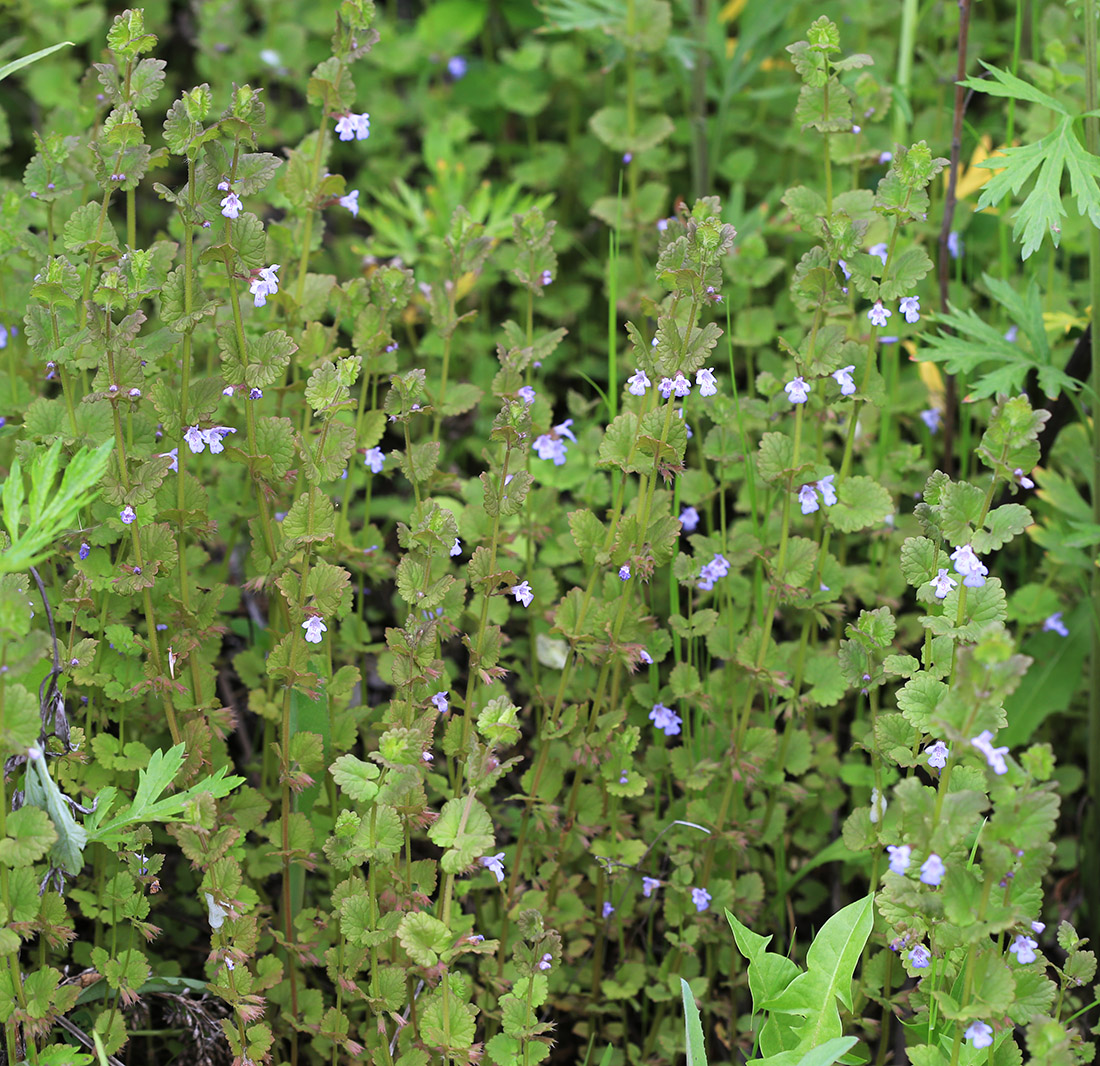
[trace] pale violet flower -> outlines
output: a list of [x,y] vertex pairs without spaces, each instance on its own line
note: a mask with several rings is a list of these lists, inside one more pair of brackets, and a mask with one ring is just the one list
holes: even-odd
[[1009,751],[1008,746],[994,747],[992,743],[994,733],[985,729],[981,734],[971,739],[971,744],[984,755],[989,766],[998,776],[1007,773],[1007,765],[1003,756]]
[[200,454],[205,449],[206,441],[203,433],[196,424],[186,430],[183,435],[185,441],[188,445],[193,454]]
[[447,69],[452,79],[458,80],[465,76],[467,72],[467,61],[462,55],[457,55],[450,58],[447,63]]
[[300,624],[305,631],[305,641],[317,644],[322,642],[322,634],[327,631],[327,627],[321,617],[317,616],[311,616]]
[[979,587],[984,586],[988,569],[978,558],[970,545],[966,544],[957,548],[950,557],[954,564],[956,573],[963,577],[963,584],[968,587]]
[[553,275],[551,270],[547,269],[541,273],[539,280],[543,287],[549,286],[553,280]]
[[367,139],[370,134],[369,113],[355,114],[348,113],[340,117],[336,123],[335,130],[341,141],[360,140]]
[[920,880],[924,883],[933,886],[939,886],[945,873],[945,867],[938,854],[932,853],[920,868]]
[[819,510],[820,506],[817,499],[817,493],[814,486],[809,484],[803,484],[798,493],[798,498],[800,505],[802,514],[807,515],[815,512]]
[[547,971],[551,969],[552,965],[552,953],[544,953],[538,965],[539,970]]
[[869,819],[872,824],[877,824],[885,813],[888,805],[885,796],[881,794],[877,788],[872,788],[871,793]]
[[881,300],[878,300],[867,313],[868,318],[874,326],[882,328],[886,326],[888,318],[892,315],[892,311],[885,307]]
[[356,189],[345,195],[338,198],[339,204],[348,210],[352,215],[357,217],[359,208],[359,198],[360,192]]
[[1043,632],[1053,632],[1063,637],[1069,637],[1069,631],[1062,620],[1063,612],[1059,611],[1050,615],[1044,622],[1042,628]]
[[920,417],[932,435],[939,431],[942,419],[940,411],[936,408],[929,408],[920,412]]
[[385,453],[376,446],[366,450],[364,458],[364,464],[369,467],[372,473],[376,474],[381,472],[383,468],[385,457]]
[[907,845],[900,845],[898,846],[888,846],[886,849],[889,855],[889,867],[890,871],[896,874],[901,875],[905,873],[909,866],[911,861],[911,847]]
[[941,599],[945,598],[950,591],[958,585],[957,581],[951,577],[947,569],[940,567],[936,577],[930,581],[934,588],[934,597]]
[[1021,487],[1025,489],[1033,489],[1035,485],[1034,481],[1024,473],[1021,468],[1014,469],[1014,478]]
[[462,547],[460,539],[456,536],[454,543],[449,551],[450,557],[457,557],[462,555]]
[[255,401],[263,398],[263,394],[262,389],[256,387],[252,387],[249,392],[249,399]]
[[534,403],[537,395],[535,389],[529,385],[521,387],[517,391],[517,396],[523,400],[525,404],[529,405]]
[[86,560],[91,550],[91,546],[86,542],[82,542],[79,548],[79,558],[82,560]]
[[691,386],[690,382],[682,373],[678,371],[675,378],[665,377],[658,383],[658,388],[663,398],[668,399],[673,393],[678,397],[683,397],[689,394]]
[[993,1042],[993,1029],[983,1021],[973,1021],[965,1031],[965,1037],[969,1042],[971,1047],[975,1049],[983,1049],[991,1046]]
[[629,579],[631,575],[631,572],[629,564],[624,564],[619,568],[618,575],[621,581],[625,581]]
[[716,553],[711,562],[705,564],[702,568],[697,588],[702,591],[708,591],[714,588],[715,581],[727,575],[729,571],[729,562],[721,555]]
[[697,371],[696,382],[700,389],[700,395],[705,397],[717,394],[717,386],[713,368],[702,368]]
[[884,151],[880,153],[879,160],[879,164],[882,165],[886,164],[892,161],[893,157],[893,153],[889,151]]
[[851,279],[851,272],[848,268],[847,263],[842,259],[838,259],[838,265],[843,273],[846,281]]
[[937,741],[932,745],[926,749],[925,753],[927,757],[929,766],[934,768],[941,769],[945,768],[949,753],[949,749],[946,743],[942,741]]
[[659,889],[661,885],[661,880],[643,875],[642,884],[642,893],[645,898],[650,898],[655,890]]
[[1004,338],[1011,343],[1015,343],[1018,337],[1019,327],[1013,323],[1004,334]]
[[549,434],[542,434],[534,440],[533,447],[540,459],[552,461],[555,466],[565,465],[567,455],[567,449],[564,441]]
[[449,709],[448,692],[445,690],[436,693],[432,696],[430,701],[436,708],[439,714],[443,714],[447,713]]
[[220,201],[221,213],[225,217],[231,219],[237,219],[243,206],[241,201],[235,192],[230,191],[227,196]]
[[1014,942],[1009,948],[1009,952],[1015,954],[1018,962],[1022,965],[1033,962],[1037,957],[1036,949],[1037,945],[1037,941],[1029,937],[1022,935],[1017,935]]
[[504,872],[503,861],[505,853],[501,852],[493,856],[484,856],[479,859],[480,863],[492,872],[500,884],[504,879]]
[[852,375],[855,369],[855,365],[851,365],[834,371],[832,375],[841,389],[841,394],[845,396],[854,394],[857,390]]
[[1032,921],[1030,924],[1032,930],[1037,934],[1042,934],[1046,927],[1045,923],[1038,921]]
[[696,907],[698,913],[702,913],[708,909],[712,898],[710,893],[704,888],[692,888],[691,893],[693,903]]
[[901,298],[899,305],[899,312],[903,314],[907,323],[913,324],[920,320],[920,313],[919,297],[915,296]]
[[931,957],[929,951],[921,945],[917,945],[909,950],[909,963],[912,968],[917,969],[922,969],[928,967]]
[[605,901],[602,906],[602,917],[606,919],[614,913],[615,909],[613,905],[609,901]]
[[517,602],[521,602],[526,609],[533,600],[533,591],[530,586],[528,581],[524,580],[520,585],[513,586],[509,589],[509,593],[513,595]]
[[868,253],[879,257],[884,265],[886,263],[888,254],[888,246],[884,241],[868,248]]
[[789,399],[792,404],[803,404],[807,402],[809,393],[811,386],[800,376],[798,376],[784,386],[784,390],[787,394]]
[[231,433],[237,433],[236,428],[221,426],[217,426],[203,431],[203,438],[205,442],[209,447],[212,454],[219,454],[224,450],[223,437]]
[[638,654],[641,661],[642,662],[648,665],[652,665],[654,661],[649,653],[644,649],[640,649]]
[[692,506],[689,506],[684,508],[679,517],[679,519],[685,531],[689,533],[694,532],[698,525],[700,518],[697,509]]
[[126,505],[120,512],[120,519],[123,523],[128,525],[133,523],[136,519],[136,513],[131,505]]
[[157,457],[168,457],[172,461],[169,469],[173,472],[178,472],[178,447],[166,453],[157,453]]
[[647,388],[651,386],[651,382],[643,370],[636,368],[634,375],[627,379],[628,385],[628,390],[632,395],[639,396],[644,396]]
[[663,730],[666,736],[674,736],[680,734],[681,730],[682,719],[671,709],[660,703],[655,703],[648,717],[658,729]]
[[951,257],[957,259],[962,254],[963,244],[960,234],[956,231],[950,231],[947,241],[947,248]]
[[258,308],[265,306],[268,296],[273,296],[278,293],[279,283],[277,272],[280,268],[280,264],[274,264],[269,267],[260,269],[257,277],[251,281],[249,288],[250,293],[254,296],[254,306]]
[[816,484],[816,488],[820,493],[825,506],[833,506],[837,501],[837,496],[833,483],[836,475],[830,474],[819,480]]

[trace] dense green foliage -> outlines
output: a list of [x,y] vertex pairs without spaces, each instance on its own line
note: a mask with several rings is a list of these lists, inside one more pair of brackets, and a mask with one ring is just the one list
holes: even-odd
[[1100,798],[1100,702],[1087,674],[1100,661],[1095,381],[1070,355],[1100,290],[1094,5],[977,5],[970,26],[966,122],[952,144],[960,6],[880,5],[634,0],[465,0],[413,5],[212,2],[128,10],[48,0],[11,7],[0,95],[0,713],[0,1013],[7,1061],[66,1066],[96,1062],[468,1064],[735,1062],[1077,1065],[1092,1058],[1095,958],[1085,939],[1100,923],[1100,847],[1075,812]]

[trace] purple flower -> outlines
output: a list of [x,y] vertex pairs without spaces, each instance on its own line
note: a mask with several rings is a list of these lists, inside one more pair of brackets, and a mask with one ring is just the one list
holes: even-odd
[[183,435],[185,441],[188,445],[193,454],[199,454],[205,449],[206,443],[204,435],[197,425],[193,425],[186,430]]
[[820,507],[817,498],[817,494],[813,485],[807,484],[803,484],[798,493],[798,498],[801,508],[801,514],[806,515],[819,511]]
[[1035,487],[1035,483],[1030,477],[1026,476],[1021,468],[1016,468],[1014,471],[1014,478],[1021,487],[1025,489],[1031,489]]
[[993,1044],[993,1029],[983,1021],[973,1021],[965,1031],[965,1038],[970,1042],[970,1046],[975,1049],[985,1049]]
[[663,730],[666,736],[675,736],[681,732],[682,719],[671,709],[660,703],[655,703],[648,717],[658,729]]
[[619,785],[625,785],[629,783],[629,776],[628,771],[624,769],[620,772]]
[[549,286],[553,280],[553,275],[551,270],[547,269],[542,272],[540,276],[540,284],[544,287]]
[[621,581],[627,581],[631,576],[631,572],[629,564],[624,564],[619,568],[618,575]]
[[1032,930],[1037,934],[1041,934],[1046,928],[1045,923],[1038,921],[1032,921],[1030,924]]
[[830,474],[819,480],[816,484],[816,488],[820,493],[825,506],[833,506],[837,501],[837,496],[833,483],[836,475]]
[[228,398],[234,397],[236,391],[235,386],[230,385],[222,390],[222,395]]
[[937,854],[932,852],[920,868],[920,882],[933,886],[939,886],[945,873],[945,866]]
[[937,741],[925,750],[929,766],[934,768],[941,769],[945,768],[949,753],[949,747],[942,741]]
[[911,847],[908,845],[900,845],[898,846],[887,846],[887,850],[889,857],[889,867],[890,871],[896,874],[901,875],[905,873],[909,866],[911,861]]
[[517,602],[521,602],[526,609],[533,600],[533,592],[528,581],[524,580],[520,585],[513,586],[509,589],[509,593],[513,595]]
[[909,956],[909,963],[912,968],[917,969],[921,969],[925,968],[929,965],[931,956],[929,951],[923,945],[917,945],[910,949]]
[[885,165],[892,161],[894,155],[889,151],[884,151],[880,153],[878,161],[880,165]]
[[1037,946],[1037,941],[1029,937],[1022,935],[1017,935],[1014,942],[1009,948],[1009,952],[1016,955],[1018,963],[1022,965],[1033,962],[1037,958],[1037,954],[1035,950]]
[[838,259],[838,265],[844,275],[846,281],[851,279],[851,273],[844,259]]
[[884,241],[868,248],[868,254],[878,256],[884,265],[886,263],[888,254],[888,246]]
[[369,113],[356,114],[348,113],[341,116],[336,123],[335,130],[341,141],[360,140],[367,139],[370,134]]
[[907,323],[912,324],[920,320],[920,308],[918,295],[901,298],[899,305],[899,312],[903,314]]
[[220,201],[221,213],[224,217],[231,219],[237,219],[243,206],[241,201],[235,192],[230,191],[227,196]]
[[203,431],[203,438],[205,442],[209,447],[212,454],[219,454],[224,451],[223,441],[223,437],[231,433],[237,433],[236,429],[230,427],[220,426]]
[[644,396],[647,388],[651,386],[651,382],[643,370],[636,368],[634,375],[627,379],[629,393],[636,396]]
[[984,586],[988,569],[978,558],[969,544],[957,548],[950,556],[955,565],[955,572],[964,578],[963,584],[968,587],[979,587]]
[[90,553],[90,545],[86,542],[82,542],[79,548],[79,558],[82,560],[86,560]]
[[538,964],[538,968],[543,971],[547,971],[551,969],[552,965],[552,953],[545,953],[542,957]]
[[952,258],[958,259],[962,255],[963,243],[958,231],[951,231],[947,239],[947,248]]
[[517,390],[517,394],[527,405],[534,404],[536,397],[536,392],[532,386],[524,386]]
[[359,190],[353,190],[345,196],[338,197],[338,201],[340,205],[348,210],[352,215],[357,217],[359,208]]
[[947,569],[940,567],[936,577],[930,581],[934,588],[934,597],[941,599],[945,598],[950,591],[958,585],[957,581],[951,577]]
[[682,372],[677,371],[675,378],[663,378],[657,387],[666,400],[673,394],[680,399],[690,394],[691,384],[688,378],[684,376]]
[[256,387],[250,388],[249,399],[255,401],[263,398],[263,393],[261,389]]
[[704,397],[715,395],[717,391],[716,379],[713,372],[714,368],[702,368],[697,371],[696,384],[700,390],[700,395]]
[[834,371],[832,375],[841,389],[842,395],[846,396],[854,394],[857,390],[852,375],[855,369],[854,364]]
[[453,80],[459,80],[466,75],[468,66],[467,61],[462,55],[457,55],[450,58],[447,63],[447,70]]
[[628,152],[623,154],[622,159],[622,164],[627,165],[632,162],[632,153]]
[[127,525],[132,524],[136,519],[136,513],[131,505],[126,505],[120,512],[120,518],[123,523]]
[[692,888],[691,893],[693,903],[696,907],[698,914],[707,910],[712,898],[709,892],[704,888]]
[[322,635],[328,628],[320,616],[311,616],[300,624],[305,631],[305,640],[310,643],[318,644],[322,642]]
[[638,654],[640,661],[648,665],[653,665],[653,660],[650,654],[644,649],[640,649]]
[[376,446],[366,450],[364,458],[364,464],[368,466],[372,473],[378,474],[382,471],[385,459],[385,453]]
[[462,552],[461,540],[456,536],[454,543],[450,549],[448,554],[452,557],[456,557],[461,556]]
[[921,419],[932,434],[934,434],[939,430],[941,423],[941,412],[936,408],[930,408],[920,412]]
[[128,395],[130,399],[140,399],[142,395],[141,390],[135,387],[129,390]]
[[806,403],[808,399],[808,394],[811,387],[801,376],[797,376],[785,385],[784,389],[791,403],[796,405]]
[[690,533],[695,531],[698,525],[700,517],[698,511],[692,505],[684,508],[679,517],[679,520],[686,531]]
[[501,852],[493,856],[482,856],[479,861],[482,865],[493,873],[499,883],[504,880],[504,872],[503,861],[505,853]]
[[447,713],[449,709],[448,692],[445,690],[436,693],[431,698],[431,702],[436,708],[439,714]]
[[988,765],[998,776],[1006,773],[1008,768],[1004,756],[1009,750],[1008,746],[996,747],[992,746],[993,734],[990,730],[985,730],[978,736],[971,739],[971,744],[985,756]]
[[17,332],[16,328],[12,327],[10,331],[6,325],[0,323],[0,349],[6,348],[10,336],[14,336]]
[[542,434],[533,441],[533,446],[540,459],[552,461],[555,466],[561,466],[566,462],[567,450],[565,443],[560,439],[549,434]]
[[1011,343],[1015,343],[1018,337],[1019,327],[1013,323],[1004,334],[1004,338]]
[[614,913],[615,909],[609,901],[605,901],[602,906],[602,917],[605,919],[609,917]]
[[1059,611],[1050,615],[1044,622],[1042,627],[1042,631],[1047,632],[1053,632],[1063,637],[1069,637],[1069,631],[1062,619],[1063,612]]
[[886,326],[888,318],[892,315],[892,312],[884,306],[881,300],[878,300],[868,312],[867,315],[873,326],[882,328]]
[[267,297],[278,294],[279,280],[276,273],[280,268],[280,264],[274,264],[267,268],[261,268],[257,277],[251,281],[249,288],[250,293],[254,296],[254,306],[258,308],[265,306]]
[[644,876],[642,880],[642,890],[644,898],[650,898],[655,890],[659,889],[662,882],[658,879]]

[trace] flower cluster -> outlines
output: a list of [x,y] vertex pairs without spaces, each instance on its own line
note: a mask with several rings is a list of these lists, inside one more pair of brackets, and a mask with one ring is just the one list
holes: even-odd
[[729,574],[730,564],[721,554],[716,553],[711,561],[703,566],[697,588],[702,591],[708,591],[714,588],[715,581]]
[[193,425],[186,430],[183,435],[184,439],[193,454],[201,454],[208,445],[212,454],[219,454],[224,450],[223,439],[226,435],[238,432],[234,428],[223,426],[217,426],[201,431],[197,425]]
[[369,113],[354,114],[348,113],[338,117],[335,127],[335,131],[341,141],[362,140],[369,138],[370,134],[370,118]]
[[653,707],[648,717],[654,724],[657,729],[663,730],[666,736],[672,736],[679,735],[681,731],[682,719],[673,710],[658,702]]
[[1004,756],[1009,750],[1007,746],[997,747],[992,746],[993,734],[990,730],[984,730],[981,734],[971,739],[971,745],[984,755],[990,768],[998,775],[1003,775],[1008,771]]
[[534,440],[533,446],[540,459],[551,460],[555,466],[561,466],[566,462],[567,450],[564,438],[576,443],[576,438],[570,428],[573,423],[573,419],[566,419],[561,423],[552,427],[549,433],[541,435]]
[[802,514],[807,515],[820,510],[816,495],[820,495],[825,506],[831,506],[837,502],[837,495],[833,483],[835,479],[835,475],[830,474],[814,483],[806,484],[799,489],[798,497]]
[[963,584],[968,587],[978,588],[984,585],[989,570],[978,558],[970,545],[966,544],[957,548],[950,557],[954,564],[955,572],[963,577]]
[[268,296],[273,296],[278,293],[279,283],[277,272],[280,268],[280,264],[274,264],[269,267],[260,269],[257,277],[250,282],[249,290],[254,298],[254,306],[258,308],[265,306]]

